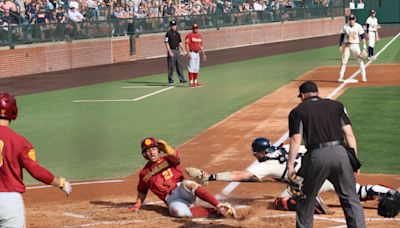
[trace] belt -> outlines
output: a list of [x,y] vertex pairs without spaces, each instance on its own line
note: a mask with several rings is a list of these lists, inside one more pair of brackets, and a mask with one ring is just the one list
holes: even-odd
[[175,47],[177,48],[170,48],[173,50],[179,50],[179,47]]
[[192,50],[189,52],[199,53],[201,51],[192,51]]
[[314,150],[315,149],[319,149],[327,147],[331,147],[339,145],[343,145],[343,141],[337,140],[338,141],[333,141],[327,142],[316,144],[307,145],[306,148],[310,151]]

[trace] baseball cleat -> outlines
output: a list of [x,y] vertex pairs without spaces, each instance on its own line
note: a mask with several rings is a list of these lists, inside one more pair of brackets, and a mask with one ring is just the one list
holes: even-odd
[[344,81],[344,79],[343,78],[339,78],[338,81],[339,83],[343,83]]
[[328,212],[328,208],[324,203],[322,199],[318,196],[316,197],[315,206],[315,213],[318,214],[327,214]]
[[365,78],[366,79],[362,79],[362,82],[367,82],[367,79]]
[[196,87],[202,87],[203,85],[202,84],[197,82],[196,85]]
[[220,203],[219,205],[218,203],[217,209],[220,214],[223,215],[224,218],[234,218],[236,219],[237,217],[235,209],[228,203]]

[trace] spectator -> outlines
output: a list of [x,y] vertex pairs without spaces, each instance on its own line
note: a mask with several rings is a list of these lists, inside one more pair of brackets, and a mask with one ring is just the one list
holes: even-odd
[[354,0],[351,0],[349,3],[349,8],[351,9],[355,9],[355,5]]
[[85,19],[83,15],[78,11],[77,10],[75,7],[71,7],[69,11],[68,12],[68,17],[71,21],[76,22],[81,22]]
[[26,10],[26,17],[29,21],[30,24],[35,17],[36,17],[37,9],[37,5],[36,0],[32,0],[32,2],[27,5]]
[[99,11],[98,4],[97,0],[86,0],[86,4],[87,8],[86,11],[86,15],[85,15],[88,20],[97,20],[99,16]]
[[357,9],[364,9],[364,2],[363,4],[362,0],[359,0],[358,4],[357,5]]
[[158,5],[157,2],[153,0],[152,2],[151,0],[150,6],[148,10],[149,17],[160,17],[161,13],[160,15],[160,10]]
[[134,15],[136,19],[138,19],[145,18],[147,15],[146,10],[145,12],[144,7],[142,3],[141,3],[138,8],[138,11],[134,14],[136,15]]
[[134,16],[133,2],[127,2],[129,3],[125,4],[125,6],[124,10],[126,13],[126,18],[133,18]]
[[15,3],[10,0],[2,0],[4,1],[0,2],[0,11],[6,12],[7,11],[17,12],[17,8]]
[[76,10],[74,11],[80,12],[79,8],[79,4],[78,2],[74,0],[70,0],[68,4],[70,9],[74,8]]

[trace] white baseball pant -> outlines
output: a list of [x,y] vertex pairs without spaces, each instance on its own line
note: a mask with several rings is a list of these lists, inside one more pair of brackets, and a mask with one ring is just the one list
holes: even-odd
[[364,63],[362,58],[359,57],[361,52],[360,49],[358,42],[353,44],[345,44],[344,47],[342,57],[342,63],[340,69],[340,71],[339,80],[343,80],[346,69],[346,66],[348,62],[350,55],[350,53],[353,53],[354,56],[359,65],[360,70],[363,82],[367,80],[366,76],[366,72]]
[[[178,183],[178,187],[174,189],[171,193],[166,199],[167,204],[171,215],[177,217],[192,217],[192,214],[190,210],[190,205],[194,203],[196,200],[195,192],[197,189],[198,185],[198,184],[192,181],[188,180],[184,180],[184,181]],[[193,186],[197,186],[197,187],[193,187]]]
[[20,228],[25,227],[25,223],[24,204],[23,199],[21,193],[15,192],[0,192],[0,227],[15,228]]
[[368,34],[368,46],[374,48],[376,41],[377,35],[376,37],[376,32],[370,31]]
[[190,52],[190,54],[191,58],[189,62],[188,71],[192,73],[198,73],[200,68],[200,57],[199,53],[194,52]]

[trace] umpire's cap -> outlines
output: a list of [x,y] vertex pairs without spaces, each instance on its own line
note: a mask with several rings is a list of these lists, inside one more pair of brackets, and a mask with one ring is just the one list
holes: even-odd
[[172,20],[170,23],[170,27],[171,26],[177,25],[176,20]]
[[314,92],[318,92],[318,88],[316,84],[312,81],[308,81],[304,82],[304,83],[300,85],[299,89],[299,93],[298,97],[301,97],[302,92],[303,93]]
[[349,16],[349,20],[355,20],[356,18],[354,14],[350,14]]

